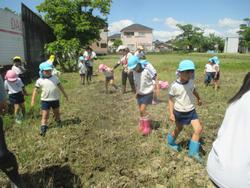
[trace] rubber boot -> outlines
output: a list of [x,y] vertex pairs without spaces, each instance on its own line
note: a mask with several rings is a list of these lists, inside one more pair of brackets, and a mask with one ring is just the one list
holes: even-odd
[[169,133],[167,136],[167,143],[170,148],[178,152],[182,150],[181,149],[180,145],[179,145],[175,143],[176,138],[175,138]]
[[146,117],[144,117],[143,120],[143,125],[144,129],[142,130],[142,134],[145,136],[149,135],[151,132],[150,119]]
[[46,125],[41,125],[40,130],[40,134],[41,136],[45,136],[46,134],[46,130],[47,132],[48,126]]
[[56,120],[56,127],[61,128],[62,128],[62,124],[61,120]]
[[140,117],[139,124],[139,131],[141,134],[144,129],[144,122],[142,117]]
[[200,142],[195,141],[191,140],[190,139],[189,145],[189,149],[188,156],[193,158],[199,162],[202,163],[203,161],[199,154],[200,146],[201,145]]

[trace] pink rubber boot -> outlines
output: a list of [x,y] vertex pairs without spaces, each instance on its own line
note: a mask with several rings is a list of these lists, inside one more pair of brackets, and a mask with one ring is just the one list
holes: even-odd
[[139,129],[138,129],[141,134],[144,129],[144,120],[141,116],[140,118],[139,123]]
[[142,132],[143,135],[146,136],[150,134],[151,132],[150,119],[148,117],[144,117],[143,120],[144,128]]

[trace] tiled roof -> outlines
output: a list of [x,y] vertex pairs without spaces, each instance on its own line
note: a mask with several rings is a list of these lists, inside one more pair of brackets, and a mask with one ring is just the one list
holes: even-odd
[[152,31],[153,29],[140,24],[133,24],[129,26],[122,29],[121,32],[127,31],[125,32],[130,31]]

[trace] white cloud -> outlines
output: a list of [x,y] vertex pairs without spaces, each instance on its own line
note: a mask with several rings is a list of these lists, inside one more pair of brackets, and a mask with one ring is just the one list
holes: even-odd
[[153,36],[154,40],[166,41],[174,38],[178,35],[182,33],[181,31],[177,30],[173,31],[153,31]]
[[238,26],[244,22],[241,20],[236,20],[229,18],[222,18],[224,19],[219,19],[218,23],[219,27],[226,27],[233,28],[240,27]]
[[154,22],[159,22],[163,21],[159,18],[156,17],[151,20]]
[[173,29],[177,29],[176,25],[179,24],[183,24],[183,22],[175,20],[174,18],[170,17],[169,17],[165,19],[165,25],[166,25],[171,28]]
[[120,33],[120,30],[123,29],[123,28],[128,26],[134,23],[132,20],[119,20],[121,21],[114,22],[110,24],[108,29],[109,29],[110,34],[119,33]]

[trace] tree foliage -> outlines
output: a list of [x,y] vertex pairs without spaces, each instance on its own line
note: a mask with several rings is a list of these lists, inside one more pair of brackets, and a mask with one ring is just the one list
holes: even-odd
[[112,46],[116,49],[116,47],[117,49],[119,45],[122,45],[122,40],[120,39],[115,39],[115,41],[114,41]]
[[240,29],[238,33],[239,33],[240,37],[240,45],[244,50],[245,48],[244,52],[245,50],[247,53],[250,48],[250,18],[245,18],[244,21],[245,23],[240,25]]
[[57,41],[51,43],[46,46],[46,50],[52,53],[57,54],[57,58],[59,58],[60,64],[64,63],[64,61],[68,61],[72,58],[71,53],[67,50],[77,50],[81,46],[85,46],[91,43],[100,37],[100,30],[107,27],[107,21],[105,17],[109,14],[111,4],[112,0],[44,0],[44,2],[37,6],[38,11],[42,13],[45,21],[54,31]]

